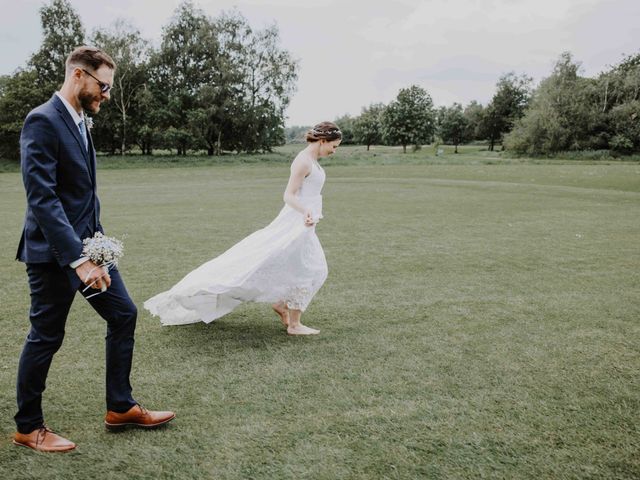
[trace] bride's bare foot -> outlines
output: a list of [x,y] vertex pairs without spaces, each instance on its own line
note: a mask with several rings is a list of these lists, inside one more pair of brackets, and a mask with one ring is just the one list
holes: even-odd
[[314,329],[300,324],[295,327],[288,326],[287,330],[288,335],[312,335],[319,334],[321,330]]
[[273,304],[272,307],[275,312],[280,316],[282,324],[286,327],[288,327],[289,323],[289,312],[287,307],[284,303],[281,303],[277,304]]

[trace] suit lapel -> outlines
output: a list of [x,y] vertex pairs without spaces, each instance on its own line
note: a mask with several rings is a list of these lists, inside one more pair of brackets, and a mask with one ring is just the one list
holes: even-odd
[[[78,127],[74,122],[66,107],[55,94],[52,100],[61,117],[72,135],[76,140],[78,144],[78,147],[83,156],[92,180],[95,186],[95,171],[92,167],[92,160],[87,148],[84,147],[84,142],[80,134]],[[92,150],[92,144],[90,143],[90,146]]]
[[96,174],[97,162],[95,153],[95,149],[93,144],[92,137],[88,128],[87,127],[86,133],[87,131],[88,145],[88,153],[91,165],[91,169],[92,179],[94,186],[96,185]]

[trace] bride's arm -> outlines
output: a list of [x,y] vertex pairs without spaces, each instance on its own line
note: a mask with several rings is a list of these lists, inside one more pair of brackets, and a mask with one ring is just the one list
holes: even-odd
[[311,211],[305,208],[297,199],[296,194],[299,190],[305,178],[311,171],[311,163],[301,158],[296,160],[292,163],[290,177],[286,188],[283,197],[285,203],[305,216],[305,223],[309,225],[313,225]]
[[311,165],[302,158],[296,158],[292,164],[290,170],[291,171],[288,183],[285,190],[283,197],[284,202],[292,208],[303,214],[307,213],[305,207],[301,205],[296,196],[296,194],[301,187],[305,177],[311,172]]

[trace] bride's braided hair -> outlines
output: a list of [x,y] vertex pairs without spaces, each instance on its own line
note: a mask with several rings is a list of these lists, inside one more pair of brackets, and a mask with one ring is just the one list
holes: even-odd
[[331,141],[342,139],[342,133],[339,129],[337,125],[331,122],[324,121],[318,124],[308,131],[306,135],[306,142],[316,142],[320,140]]

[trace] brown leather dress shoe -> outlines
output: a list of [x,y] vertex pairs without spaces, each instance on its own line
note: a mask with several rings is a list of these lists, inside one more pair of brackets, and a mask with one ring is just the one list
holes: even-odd
[[105,425],[110,430],[117,430],[122,429],[128,426],[132,426],[146,428],[152,428],[164,425],[175,418],[175,413],[170,411],[150,411],[140,405],[136,405],[124,413],[120,413],[108,411],[105,418]]
[[54,433],[47,426],[43,426],[28,434],[24,434],[17,432],[14,434],[13,443],[17,445],[28,447],[41,452],[64,452],[72,450],[76,448],[76,444]]

